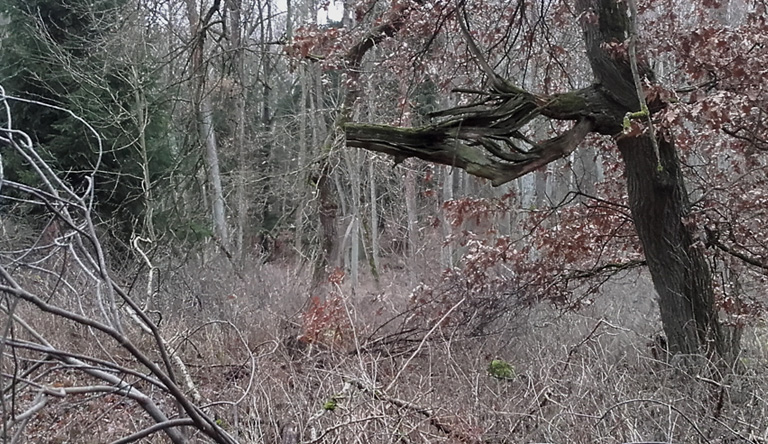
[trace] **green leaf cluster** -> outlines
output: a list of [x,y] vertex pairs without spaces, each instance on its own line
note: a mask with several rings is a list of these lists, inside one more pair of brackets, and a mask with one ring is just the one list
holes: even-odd
[[514,379],[516,375],[515,372],[514,367],[507,362],[503,360],[499,359],[493,359],[489,364],[487,370],[490,376],[500,380],[510,380]]

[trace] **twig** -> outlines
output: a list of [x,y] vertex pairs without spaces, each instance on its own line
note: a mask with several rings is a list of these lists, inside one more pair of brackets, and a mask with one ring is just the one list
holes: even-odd
[[[186,365],[178,353],[171,353],[170,358],[176,366],[188,391],[191,393],[193,400],[197,403],[202,402],[202,397]],[[151,242],[151,239],[146,239],[139,237],[133,238],[133,248],[137,250],[148,266],[148,276],[146,300],[144,310],[148,307],[153,295],[154,273],[156,268],[149,258],[139,245],[139,241]],[[152,328],[142,319],[138,315],[133,309],[127,307],[131,319],[145,332],[152,334]],[[156,337],[162,348],[169,350],[170,346],[163,336],[157,335]]]
[[421,350],[427,340],[431,335],[453,311],[466,301],[466,297],[465,297],[451,307],[427,333],[422,339],[419,345],[416,349],[406,361],[392,380],[386,387],[385,391],[389,391],[394,385],[402,373],[408,366],[410,363]]
[[301,444],[312,444],[317,443],[321,441],[330,433],[343,427],[354,424],[373,420],[386,419],[387,417],[383,415],[376,416],[370,416],[362,418],[349,420],[343,423],[337,424],[330,427],[324,430],[315,438],[309,441],[304,442]]
[[194,421],[188,417],[183,419],[175,419],[155,424],[131,435],[112,442],[111,444],[127,444],[138,440],[160,431],[162,431],[172,427],[191,426],[195,425]]
[[397,407],[417,413],[425,417],[431,426],[450,437],[456,438],[463,443],[475,443],[477,440],[455,431],[448,425],[439,420],[429,409],[407,401],[389,396],[385,394],[380,390],[372,389],[366,386],[361,382],[357,380],[350,380],[349,383],[366,393],[371,394],[375,399],[389,403]]
[[632,399],[619,402],[609,407],[600,417],[597,421],[596,425],[606,418],[611,411],[621,406],[633,403],[650,403],[664,406],[680,415],[685,421],[689,423],[705,442],[709,443],[711,442],[699,428],[694,421],[693,421],[680,410],[672,405],[661,401],[650,399],[643,399],[639,398],[637,399]]

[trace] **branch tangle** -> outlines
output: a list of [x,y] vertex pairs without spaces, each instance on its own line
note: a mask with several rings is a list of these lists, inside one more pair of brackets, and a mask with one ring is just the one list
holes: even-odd
[[[621,118],[627,110],[611,98],[601,86],[597,85],[568,93],[549,96],[538,96],[504,82],[495,82],[490,93],[468,91],[486,97],[473,103],[434,113],[431,116],[442,119],[439,123],[418,128],[403,128],[380,125],[349,123],[345,125],[347,145],[392,155],[398,163],[406,158],[415,157],[431,162],[459,167],[474,175],[489,179],[497,186],[515,179],[573,152],[590,131],[613,135],[621,131]],[[520,132],[523,127],[538,116],[559,120],[576,121],[573,127],[556,137],[539,142],[532,142]],[[521,148],[521,141],[531,148]]]

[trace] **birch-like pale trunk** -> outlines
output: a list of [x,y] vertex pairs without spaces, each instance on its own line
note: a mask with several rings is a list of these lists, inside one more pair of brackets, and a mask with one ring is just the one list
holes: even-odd
[[416,196],[416,175],[413,166],[412,161],[409,160],[405,162],[405,182],[404,186],[407,223],[407,256],[410,258],[414,257],[417,251],[418,231],[417,201]]
[[210,98],[205,90],[207,74],[203,60],[203,53],[206,30],[202,23],[194,0],[185,0],[191,35],[193,39],[192,52],[192,61],[193,79],[195,91],[195,103],[198,125],[199,138],[205,149],[207,168],[207,178],[210,184],[210,188],[212,208],[212,220],[214,228],[214,233],[223,246],[228,246],[229,238],[226,220],[225,207],[219,162],[217,142],[213,117],[213,108]]
[[227,0],[227,6],[230,12],[229,40],[234,72],[235,113],[236,126],[234,143],[238,161],[236,179],[235,195],[237,210],[235,242],[237,250],[237,255],[241,260],[245,255],[244,238],[245,228],[247,224],[248,202],[246,194],[246,184],[250,169],[247,161],[248,155],[246,147],[245,119],[246,91],[244,84],[245,78],[245,64],[244,53],[245,49],[243,45],[242,0]]

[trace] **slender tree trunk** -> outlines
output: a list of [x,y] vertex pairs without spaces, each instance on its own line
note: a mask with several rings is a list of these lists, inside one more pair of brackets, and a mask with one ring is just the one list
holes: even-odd
[[[273,123],[271,104],[272,96],[272,89],[271,84],[274,64],[269,51],[264,51],[260,54],[259,69],[260,82],[263,86],[261,96],[261,108],[259,114],[260,126],[258,136],[257,150],[259,158],[256,164],[260,166],[258,170],[261,186],[251,198],[253,204],[260,207],[261,218],[260,223],[260,235],[267,237],[274,227],[276,218],[274,214],[275,197],[270,177],[270,160],[273,154],[272,149],[273,141],[272,137]],[[273,40],[272,27],[272,5],[271,0],[257,1],[259,30],[259,38],[262,45]]]
[[370,265],[372,274],[378,286],[379,278],[378,270],[380,262],[379,239],[379,230],[378,199],[376,186],[374,162],[372,158],[368,158],[368,165],[369,169],[368,173],[369,187],[370,211],[370,245],[371,252]]
[[248,156],[246,148],[245,126],[246,122],[245,118],[246,90],[244,85],[245,65],[242,37],[243,28],[241,11],[242,5],[242,0],[227,0],[227,5],[230,11],[230,45],[234,75],[235,108],[236,112],[235,148],[238,159],[235,196],[237,204],[236,242],[237,255],[241,260],[241,264],[245,253],[244,240],[245,228],[247,224],[248,200],[246,193],[246,184],[249,168],[247,160]]
[[213,120],[213,111],[210,99],[204,98],[200,104],[199,118],[200,120],[200,137],[205,139],[206,158],[208,170],[207,175],[211,186],[214,232],[224,246],[228,246],[229,242],[228,230],[226,220],[225,207],[218,156],[218,152]]
[[[574,153],[573,177],[575,189],[590,196],[596,196],[596,185],[602,181],[596,148],[589,146],[581,149]],[[579,196],[580,202],[586,199]]]
[[349,251],[349,265],[351,282],[354,289],[358,285],[358,280],[360,253],[359,249],[360,241],[360,210],[359,205],[361,194],[361,187],[360,172],[361,166],[359,150],[354,151],[346,150],[343,153],[350,176],[350,182],[351,192],[349,209],[351,218],[349,229],[350,250]]
[[293,40],[293,25],[295,12],[293,2],[292,0],[286,0],[286,38],[289,43]]
[[417,207],[416,184],[416,175],[411,160],[405,161],[405,170],[406,168],[404,189],[405,197],[407,223],[406,253],[409,258],[413,258],[416,254],[418,243],[418,224]]
[[308,78],[310,74],[309,69],[305,66],[301,66],[299,70],[301,93],[300,97],[298,130],[299,146],[297,169],[297,193],[296,213],[294,219],[294,248],[298,251],[302,251],[303,247],[305,211],[302,204],[306,199],[306,185],[307,181],[306,164],[306,160],[308,149],[308,142],[307,133],[309,105],[308,107],[309,82]]
[[549,166],[545,166],[533,173],[534,177],[534,197],[533,201],[536,208],[541,209],[549,207],[549,200],[547,191],[548,177],[548,172]]
[[144,233],[153,243],[156,239],[153,221],[154,217],[154,204],[153,189],[150,174],[150,162],[148,151],[146,136],[146,130],[148,123],[147,112],[147,104],[143,89],[140,85],[139,73],[132,67],[133,80],[135,85],[134,96],[136,111],[136,121],[139,132],[138,137],[138,142],[142,162],[141,166],[142,170],[142,189],[144,197],[144,203],[145,211],[143,223],[144,227]]
[[197,114],[199,137],[205,147],[207,167],[207,175],[210,185],[212,205],[213,222],[215,234],[224,247],[229,245],[229,239],[225,211],[225,205],[218,156],[218,150],[213,117],[213,109],[210,98],[206,91],[206,71],[203,58],[205,35],[206,31],[200,19],[195,0],[186,0],[187,14],[190,27],[190,32],[193,38],[192,55],[192,65],[195,94],[195,105]]
[[[453,167],[442,167],[443,171],[443,186],[442,195],[439,204],[442,207],[443,203],[453,200],[453,185],[455,173]],[[454,252],[452,242],[442,242],[441,249],[441,265],[446,268],[452,268],[454,264],[453,259]],[[452,227],[442,208],[438,208],[441,219],[442,232],[444,238],[448,238],[452,233]]]

